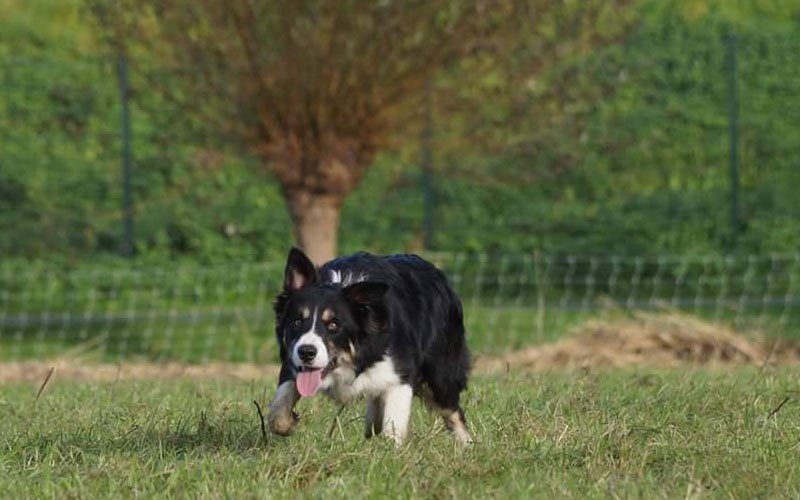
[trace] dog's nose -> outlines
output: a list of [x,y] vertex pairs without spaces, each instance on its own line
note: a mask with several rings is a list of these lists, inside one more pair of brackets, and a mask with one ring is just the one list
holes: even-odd
[[315,358],[317,353],[317,348],[313,345],[305,344],[307,345],[302,345],[298,347],[298,355],[301,360],[305,362],[309,362]]

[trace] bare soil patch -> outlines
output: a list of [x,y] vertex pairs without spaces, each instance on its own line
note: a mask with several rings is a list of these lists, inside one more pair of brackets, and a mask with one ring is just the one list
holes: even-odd
[[[674,368],[690,366],[741,366],[745,365],[768,366],[800,363],[800,342],[770,340],[762,336],[743,335],[726,326],[676,312],[635,313],[628,317],[589,320],[557,342],[539,345],[498,357],[478,357],[475,363],[475,372],[487,373],[511,370],[574,370],[596,368],[646,367],[651,368]],[[0,384],[14,382],[41,382],[54,367],[54,380],[103,381],[131,379],[229,378],[248,380],[277,378],[279,366],[242,363],[211,362],[197,365],[177,362],[101,364],[78,357],[45,360],[0,363]]]
[[45,377],[51,368],[55,368],[53,378],[57,380],[98,381],[107,381],[131,379],[168,379],[191,378],[233,378],[246,380],[259,379],[272,379],[277,377],[279,369],[278,365],[259,365],[244,363],[211,362],[203,364],[189,364],[176,362],[158,363],[135,363],[101,364],[73,359],[53,359],[44,361],[29,361],[0,363],[0,383],[19,382],[41,382]]

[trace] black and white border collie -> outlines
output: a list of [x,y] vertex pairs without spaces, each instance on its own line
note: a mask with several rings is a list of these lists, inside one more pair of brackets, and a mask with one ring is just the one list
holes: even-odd
[[366,398],[365,433],[367,438],[382,432],[399,445],[405,440],[413,394],[421,396],[431,409],[439,413],[456,438],[464,444],[472,442],[459,401],[460,394],[466,387],[471,358],[466,345],[461,303],[442,272],[430,263],[415,255],[378,256],[360,253],[335,259],[317,269],[303,252],[293,247],[288,256],[283,291],[275,300],[276,332],[282,363],[277,392],[270,405],[269,428],[276,434],[287,435],[298,420],[293,409],[300,397],[310,397],[320,391],[343,405]]

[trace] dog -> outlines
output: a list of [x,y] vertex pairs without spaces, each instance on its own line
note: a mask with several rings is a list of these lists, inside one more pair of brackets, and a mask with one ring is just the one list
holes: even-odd
[[466,342],[461,301],[440,270],[417,255],[379,256],[361,252],[329,261],[318,269],[300,249],[292,248],[288,255],[282,292],[275,299],[276,334],[282,363],[276,394],[270,404],[268,422],[272,433],[288,436],[299,418],[293,409],[301,397],[310,397],[321,392],[343,405],[366,399],[364,434],[367,438],[382,433],[400,446],[406,438],[413,396],[419,395],[431,409],[443,417],[446,426],[463,445],[472,441],[459,400],[466,387],[471,360]]

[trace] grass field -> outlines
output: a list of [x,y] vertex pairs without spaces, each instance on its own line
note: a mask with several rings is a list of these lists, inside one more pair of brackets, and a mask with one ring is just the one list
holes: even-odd
[[[90,355],[98,361],[113,362],[120,360],[178,360],[195,363],[216,360],[236,362],[274,363],[279,361],[277,345],[274,336],[274,320],[270,311],[261,311],[258,316],[243,318],[234,314],[209,314],[205,316],[196,311],[180,322],[168,317],[157,319],[144,316],[134,321],[65,327],[53,322],[46,328],[40,325],[26,330],[15,328],[4,331],[0,327],[0,361],[53,358],[74,350]],[[633,312],[616,308],[576,310],[492,305],[467,303],[465,321],[468,344],[472,350],[483,355],[498,355],[530,346],[561,339],[574,328],[591,318],[611,319],[629,316]],[[800,309],[792,309],[790,315],[769,314],[756,310],[740,317],[730,312],[715,314],[714,310],[688,311],[699,318],[718,322],[746,334],[765,333],[770,338],[800,339]]]
[[[52,325],[49,329],[39,328],[0,332],[0,361],[9,361],[55,357],[71,349],[92,352],[98,359],[112,362],[121,359],[141,358],[150,360],[175,359],[192,362],[202,362],[209,359],[242,362],[273,363],[279,361],[278,348],[274,336],[274,320],[271,312],[264,312],[257,318],[240,319],[234,313],[229,316],[220,315],[203,318],[189,317],[184,324],[163,319],[159,322],[146,318],[138,322],[107,324],[90,330],[85,326],[67,329]],[[587,318],[598,315],[598,311],[552,311],[542,315],[534,308],[471,305],[466,318],[470,349],[486,354],[497,354],[560,338],[566,330]]]
[[335,406],[321,397],[300,403],[301,426],[292,437],[262,440],[252,400],[270,398],[274,383],[226,380],[132,381],[81,383],[53,379],[36,401],[37,383],[0,386],[0,498],[73,498],[151,496],[164,497],[438,497],[442,498],[503,497],[751,497],[800,496],[800,411],[797,367],[760,372],[756,369],[661,371],[619,371],[549,374],[523,373],[474,377],[466,399],[467,416],[477,443],[461,450],[438,422],[418,407],[413,414],[409,444],[397,450],[384,439],[367,441],[361,437],[360,408],[347,408],[337,420]]

